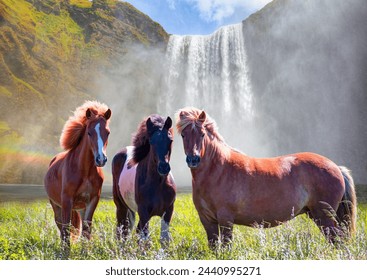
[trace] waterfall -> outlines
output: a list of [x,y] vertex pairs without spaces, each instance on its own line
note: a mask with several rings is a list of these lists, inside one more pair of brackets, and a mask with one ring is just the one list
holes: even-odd
[[[163,86],[158,107],[158,111],[171,116],[180,108],[187,106],[193,106],[206,111],[217,122],[220,132],[228,144],[245,151],[254,151],[254,144],[257,140],[253,123],[253,98],[250,81],[242,23],[233,25],[224,26],[211,35],[199,36],[200,35],[188,36],[171,35],[166,50],[166,65],[164,69]],[[191,174],[185,164],[185,159],[180,137],[176,135],[172,160],[172,169],[176,171],[179,185],[190,185]]]
[[164,88],[160,106],[161,110],[171,113],[180,108],[186,106],[194,106],[208,111],[219,124],[223,123],[223,119],[232,120],[240,120],[244,121],[250,119],[252,115],[252,96],[250,83],[248,75],[247,60],[244,37],[242,27],[242,23],[233,25],[225,26],[210,35],[201,36],[199,35],[187,36],[171,35],[168,44],[166,52],[166,73],[164,79]]

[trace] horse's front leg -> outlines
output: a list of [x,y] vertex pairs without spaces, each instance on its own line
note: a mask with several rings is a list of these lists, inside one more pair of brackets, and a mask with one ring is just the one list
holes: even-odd
[[91,239],[92,220],[94,213],[99,201],[99,196],[95,196],[89,203],[83,212],[82,217],[83,221],[82,228],[82,236],[88,238],[86,239]]
[[149,223],[150,217],[146,209],[143,209],[139,208],[138,210],[139,218],[139,222],[137,228],[137,233],[139,236],[139,243],[147,241],[149,238]]
[[204,217],[199,215],[202,223],[206,232],[208,241],[208,244],[211,250],[213,250],[217,249],[218,245],[219,237],[219,230],[218,223],[214,221],[210,221]]
[[163,248],[169,245],[171,238],[169,230],[170,221],[171,221],[173,213],[173,203],[166,211],[163,215],[161,219],[161,228],[160,241],[161,245]]
[[229,246],[232,241],[233,231],[233,227],[234,219],[232,215],[226,208],[221,208],[223,209],[219,209],[217,213],[217,217],[219,225],[221,241],[224,246]]
[[70,251],[70,233],[71,223],[70,225],[71,219],[71,215],[73,204],[73,199],[66,195],[62,195],[62,199],[61,203],[62,205],[61,216],[62,225],[61,226],[61,234],[62,246],[64,253],[64,254],[68,255]]

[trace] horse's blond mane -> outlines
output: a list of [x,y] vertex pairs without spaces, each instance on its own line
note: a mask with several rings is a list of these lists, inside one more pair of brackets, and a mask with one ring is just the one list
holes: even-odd
[[206,118],[204,122],[198,119],[200,115],[203,111],[193,107],[186,107],[177,111],[175,117],[176,115],[176,127],[179,134],[181,134],[184,129],[188,126],[191,125],[194,127],[200,127],[198,128],[204,127],[214,136],[220,141],[224,141],[222,137],[218,132],[218,130],[216,122],[206,113]]
[[97,101],[86,101],[83,105],[79,106],[69,118],[66,122],[63,128],[60,138],[60,146],[65,150],[69,150],[75,148],[79,143],[85,131],[86,127],[90,121],[86,116],[86,112],[89,108],[95,117],[103,116],[108,109],[108,105],[104,104]]

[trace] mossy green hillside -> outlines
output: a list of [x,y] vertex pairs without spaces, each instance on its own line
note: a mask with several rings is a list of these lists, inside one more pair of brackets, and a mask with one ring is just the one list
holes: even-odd
[[[101,1],[75,0],[68,1],[60,0],[2,0],[0,6],[0,121],[7,124],[8,130],[6,135],[0,134],[0,144],[7,145],[9,140],[19,156],[14,156],[3,154],[9,163],[7,176],[2,176],[0,183],[9,182],[16,183],[27,182],[27,176],[10,174],[14,166],[23,166],[19,161],[27,161],[30,153],[54,154],[59,151],[58,140],[63,124],[77,104],[81,104],[87,99],[95,99],[102,91],[98,83],[98,78],[104,75],[106,69],[115,67],[128,51],[131,43],[147,46],[167,43],[168,36],[160,25],[128,4],[115,0]],[[7,136],[9,133],[13,135],[12,140]],[[42,175],[37,182],[42,183]],[[43,164],[39,170],[45,170]],[[7,150],[2,145],[1,150]],[[22,160],[23,154],[26,160]]]

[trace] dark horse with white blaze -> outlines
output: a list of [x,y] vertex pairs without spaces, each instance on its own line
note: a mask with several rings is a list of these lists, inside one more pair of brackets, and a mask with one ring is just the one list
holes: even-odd
[[77,237],[82,233],[86,238],[90,238],[93,215],[99,201],[102,185],[104,178],[102,168],[105,164],[107,160],[106,153],[108,138],[110,132],[108,126],[111,115],[111,110],[104,104],[94,101],[88,101],[76,109],[73,116],[71,116],[65,124],[60,139],[60,145],[65,151],[56,155],[52,160],[44,179],[44,185],[54,212],[55,217],[55,221],[60,231],[63,244],[69,247],[70,243],[70,234]]
[[142,239],[147,239],[149,234],[149,221],[152,216],[161,216],[161,241],[162,245],[169,243],[169,224],[171,220],[173,212],[176,193],[176,188],[169,164],[173,139],[172,119],[168,117],[165,119],[158,115],[154,114],[141,122],[133,139],[133,146],[129,146],[122,149],[113,159],[112,165],[113,185],[113,196],[116,207],[117,227],[117,236],[120,240],[121,237],[125,238],[134,225],[135,217],[135,212],[138,212],[139,220],[137,231],[140,235]]
[[262,224],[267,227],[276,226],[302,213],[307,213],[316,223],[328,239],[333,242],[338,235],[347,236],[355,231],[356,215],[356,198],[353,180],[348,170],[344,167],[337,166],[334,162],[320,155],[312,153],[299,153],[271,158],[256,158],[250,157],[228,146],[218,132],[215,121],[208,116],[204,111],[191,107],[179,110],[177,114],[177,130],[182,136],[187,165],[191,170],[192,178],[193,200],[208,237],[209,244],[213,246],[218,242],[220,234],[224,243],[231,241],[233,224],[237,224],[250,226]]

